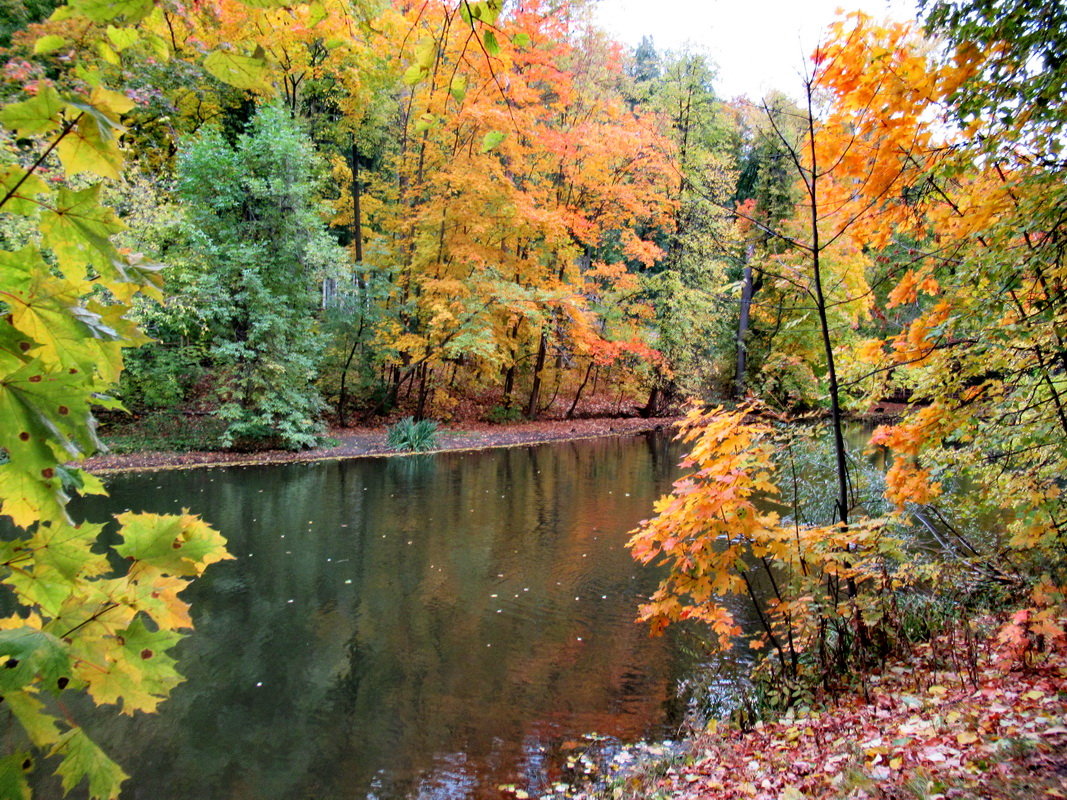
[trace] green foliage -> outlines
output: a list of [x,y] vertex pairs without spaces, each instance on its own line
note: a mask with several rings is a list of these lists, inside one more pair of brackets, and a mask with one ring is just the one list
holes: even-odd
[[432,450],[437,446],[437,425],[435,421],[424,419],[415,421],[413,417],[406,417],[389,427],[387,434],[387,443],[391,448],[402,451],[417,452]]
[[808,361],[799,355],[792,355],[782,352],[773,352],[764,361],[761,367],[759,384],[761,395],[769,402],[786,409],[801,410],[814,407],[822,394],[820,383]]
[[486,420],[495,424],[503,424],[517,422],[523,418],[522,411],[517,406],[507,405],[496,405],[489,409],[486,415]]
[[205,414],[192,414],[177,410],[164,409],[143,414],[131,421],[125,418],[112,419],[108,424],[101,426],[101,437],[109,452],[116,453],[127,453],[149,451],[180,452],[193,451],[213,451],[223,449],[220,440],[225,430],[225,421]]
[[6,47],[10,45],[13,34],[17,31],[25,28],[30,24],[46,18],[61,2],[57,0],[0,0],[0,47]]
[[191,292],[210,332],[209,353],[217,382],[218,416],[228,422],[223,444],[243,446],[282,444],[288,448],[312,447],[323,429],[318,418],[324,406],[313,383],[318,369],[323,344],[315,316],[317,283],[334,275],[345,255],[327,237],[314,199],[316,161],[312,145],[296,121],[280,105],[258,109],[247,132],[231,146],[217,130],[206,130],[184,148],[179,158],[179,194],[184,201],[189,229],[189,259],[195,272]]
[[[806,526],[832,524],[835,520],[836,463],[833,450],[832,434],[827,424],[793,424],[779,428],[780,446],[777,461],[780,472],[779,482],[782,493],[781,499],[789,508],[788,517]],[[863,452],[870,434],[854,426],[847,431],[845,445],[849,471],[850,507],[872,517],[880,517],[891,511],[884,496],[885,484],[884,467]]]
[[393,352],[382,340],[382,331],[395,321],[396,307],[390,308],[391,276],[387,271],[361,264],[352,267],[351,277],[330,283],[322,325],[328,342],[322,364],[318,387],[336,408],[337,421],[345,426],[350,406],[374,409],[387,414],[391,409],[389,388],[383,383],[381,369]]
[[703,54],[685,51],[658,58],[650,40],[644,40],[636,53],[635,77],[643,94],[643,105],[665,116],[677,152],[677,165],[680,175],[670,193],[678,204],[672,229],[661,233],[667,254],[658,269],[644,276],[644,287],[656,311],[656,336],[653,345],[665,356],[671,373],[670,388],[686,396],[721,396],[733,353],[735,302],[728,290],[730,268],[739,255],[731,240],[729,215],[724,210],[735,182],[735,157],[730,151],[730,122],[714,92],[714,67]]
[[126,406],[132,409],[154,410],[179,407],[186,398],[190,388],[202,376],[201,356],[198,350],[193,348],[160,346],[148,344],[132,352],[126,360],[118,391]]
[[998,135],[984,137],[983,146],[995,150],[1021,138],[1011,129],[1021,122],[1027,127],[1023,138],[1026,144],[1044,150],[1057,150],[1065,121],[1063,98],[1067,85],[1067,8],[1060,2],[1045,3],[1038,0],[1013,0],[995,3],[954,0],[922,0],[921,5],[929,33],[943,37],[961,49],[962,57],[988,54],[979,69],[958,87],[951,98],[953,114],[964,124],[979,119],[992,126]]

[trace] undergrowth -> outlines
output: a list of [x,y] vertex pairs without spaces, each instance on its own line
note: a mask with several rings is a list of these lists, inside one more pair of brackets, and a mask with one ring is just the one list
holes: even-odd
[[220,437],[226,427],[226,422],[207,415],[188,415],[180,411],[160,411],[149,413],[132,420],[117,420],[102,427],[100,435],[109,452],[120,454],[148,451],[178,452],[201,451],[217,451],[225,449],[220,442]]

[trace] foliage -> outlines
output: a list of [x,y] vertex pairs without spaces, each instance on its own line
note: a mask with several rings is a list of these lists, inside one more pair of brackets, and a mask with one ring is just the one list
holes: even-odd
[[201,356],[195,348],[146,346],[132,352],[126,359],[124,371],[121,376],[118,391],[125,404],[139,409],[154,410],[180,407],[192,386],[202,376]]
[[513,406],[508,406],[498,405],[490,408],[486,415],[487,421],[497,424],[511,423],[520,421],[522,418],[522,414],[521,410]]
[[955,49],[953,56],[958,62],[977,64],[948,97],[953,116],[963,125],[975,124],[984,128],[980,146],[1009,158],[1023,150],[1045,153],[1060,149],[1057,141],[1064,126],[1063,105],[1067,10],[1059,3],[1041,3],[1034,0],[1017,0],[995,4],[988,2],[960,2],[956,0],[924,0],[920,4],[928,31],[933,35],[946,37]]
[[[1044,92],[1053,55],[1023,28],[1016,42],[1024,2],[995,17],[987,6],[954,5],[960,15],[934,13],[932,21],[955,37],[956,48],[940,52],[906,24],[878,25],[860,13],[842,19],[813,58],[804,131],[778,133],[800,179],[802,212],[768,231],[783,244],[765,269],[778,305],[776,348],[765,364],[810,365],[809,392],[817,378],[827,390],[838,435],[845,390],[877,399],[892,391],[912,402],[902,421],[876,430],[870,444],[887,448],[892,457],[881,501],[858,498],[858,465],[836,435],[834,507],[794,490],[791,526],[754,503],[757,496],[775,497],[792,447],[782,447],[774,459],[771,432],[731,411],[691,416],[686,438],[694,445],[686,464],[694,468],[630,541],[636,558],[667,561],[671,573],[641,614],[657,627],[688,617],[709,622],[725,648],[740,629],[724,598],[749,593],[771,658],[764,662],[767,692],[787,704],[810,694],[814,678],[829,687],[831,674],[852,674],[923,631],[904,596],[943,582],[960,601],[1019,597],[1022,586],[1030,589],[1029,607],[1018,611],[998,635],[1008,659],[1023,663],[1044,642],[1062,640],[1064,511],[1062,475],[1067,467],[1064,340],[1064,294],[1061,143],[1051,134],[1064,119],[1061,104],[1049,102],[1031,114],[1021,113],[1012,81],[1028,71],[1039,73],[1033,91]],[[979,86],[1014,69],[1005,85],[984,97]],[[758,602],[756,578],[762,567],[770,600]],[[738,210],[748,226],[768,228],[751,209]],[[847,364],[849,390],[834,372],[839,360]],[[975,48],[970,36],[996,43],[984,53]]]
[[784,409],[802,410],[816,406],[822,395],[822,387],[809,361],[801,356],[779,351],[770,353],[761,364],[759,384],[760,396],[768,402]]
[[657,381],[685,397],[721,395],[729,371],[728,360],[734,355],[733,308],[735,303],[729,289],[738,255],[727,207],[736,179],[730,136],[732,121],[723,111],[713,89],[714,69],[705,56],[694,51],[667,54],[653,65],[656,75],[639,82],[644,94],[643,106],[659,114],[671,140],[671,154],[679,173],[671,183],[671,195],[676,204],[672,219],[665,223],[658,237],[666,257],[644,276],[643,284],[653,309],[656,326],[655,348],[665,357],[657,366]]
[[229,423],[222,444],[248,444],[276,439],[291,449],[313,445],[321,431],[318,416],[323,406],[313,384],[322,343],[317,333],[314,316],[316,284],[331,276],[342,254],[327,238],[313,201],[315,158],[309,141],[284,108],[267,105],[255,113],[248,131],[231,146],[217,130],[206,130],[184,148],[179,159],[179,188],[190,226],[191,258],[197,271],[193,292],[212,335],[210,351],[221,402],[217,414]]
[[[93,798],[116,798],[125,773],[94,744],[56,695],[82,691],[96,704],[116,704],[124,714],[154,710],[181,679],[168,652],[191,624],[188,607],[177,595],[210,564],[228,557],[222,537],[194,515],[120,514],[117,519],[116,567],[99,545],[105,525],[73,520],[67,508],[70,495],[103,493],[101,481],[67,462],[81,460],[99,446],[92,409],[118,407],[106,394],[123,370],[122,350],[146,341],[129,317],[136,296],[159,297],[158,265],[114,245],[110,238],[124,227],[113,212],[101,204],[101,178],[118,178],[122,168],[121,119],[135,103],[106,84],[102,67],[89,57],[78,64],[78,82],[73,90],[66,75],[38,82],[0,108],[0,122],[19,143],[0,169],[0,212],[33,232],[18,249],[0,251],[0,406],[5,423],[0,430],[0,445],[6,457],[0,468],[0,513],[8,518],[0,549],[0,577],[16,610],[0,621],[0,649],[7,667],[0,682],[10,750],[0,761],[5,796],[29,797],[27,776],[34,768],[33,749],[53,764],[67,792],[85,781]],[[147,4],[106,5],[83,3],[56,13],[83,30],[103,22],[127,42],[142,41],[137,24],[152,12]],[[37,48],[44,56],[66,41],[45,37]]]
[[[972,504],[1001,528],[1000,535],[972,545],[975,559],[995,564],[1005,545],[1030,581],[1059,587],[1064,581],[1062,475],[1067,459],[1063,398],[1067,377],[1063,362],[1064,274],[1059,245],[1065,230],[1056,211],[1063,191],[1063,164],[1052,155],[1060,148],[1045,137],[1062,114],[1062,104],[1012,118],[992,113],[980,122],[969,120],[974,88],[1009,61],[1028,60],[1034,70],[1042,67],[1029,53],[1035,41],[1023,34],[981,54],[967,40],[939,58],[911,33],[897,29],[884,30],[859,17],[848,45],[834,51],[838,68],[831,73],[831,84],[845,102],[865,102],[870,110],[868,122],[857,127],[859,136],[895,136],[897,171],[922,192],[884,199],[860,193],[882,220],[928,245],[919,249],[887,298],[888,307],[912,306],[914,318],[869,351],[873,368],[892,369],[894,383],[911,394],[913,408],[899,424],[876,431],[873,442],[891,447],[895,456],[887,477],[887,496],[900,507],[917,502],[935,509],[949,532],[959,529],[943,491],[949,478],[969,483]],[[885,42],[893,43],[891,71],[900,82],[887,103],[871,103],[863,53],[889,58]],[[963,119],[967,126],[955,133],[951,148],[941,147],[932,126],[936,110],[947,120]],[[1009,37],[1014,11],[1007,9],[1004,29],[990,28],[984,35]],[[1004,99],[996,90],[987,98],[993,111]],[[1044,604],[1058,593],[1043,591],[1033,601]],[[909,91],[915,83],[929,88],[925,96]],[[1003,91],[1016,91],[1007,80]]]
[[[469,58],[470,30],[464,19],[465,7],[433,2],[412,11],[403,79],[411,88],[399,97],[401,129],[385,175],[374,175],[367,203],[368,260],[389,280],[388,318],[378,349],[387,353],[392,398],[406,392],[416,397],[417,414],[436,398],[448,402],[439,384],[459,364],[478,386],[504,378],[504,404],[510,404],[521,372],[530,391],[524,404],[528,416],[535,416],[546,403],[549,384],[567,364],[586,369],[591,359],[614,364],[608,350],[648,358],[653,352],[643,340],[650,308],[637,297],[633,272],[655,263],[660,251],[647,232],[671,207],[662,187],[667,168],[662,145],[649,117],[631,112],[615,85],[623,75],[617,54],[594,36],[580,43],[568,34],[568,11],[537,1],[500,20],[491,59]],[[629,363],[619,359],[620,374]]]
[[219,441],[225,429],[225,422],[210,416],[163,409],[141,415],[134,419],[113,419],[101,426],[101,437],[108,452],[117,454],[150,451],[177,452],[196,451],[210,451],[223,449]]
[[[745,420],[751,408],[729,411],[690,412],[679,436],[692,446],[682,466],[693,470],[675,483],[672,493],[655,504],[656,517],[643,523],[628,543],[638,561],[667,563],[671,570],[639,614],[656,631],[680,620],[698,620],[711,627],[720,647],[727,650],[744,631],[728,598],[737,595],[752,600],[760,630],[749,631],[753,649],[767,649],[771,656],[762,663],[778,706],[789,707],[818,684],[828,685],[835,676],[884,655],[893,636],[892,593],[909,585],[923,570],[905,564],[903,541],[893,533],[888,519],[865,517],[843,526],[833,505],[822,518],[804,521],[796,484],[792,492],[794,505],[784,518],[768,504],[779,496],[781,480],[773,455],[784,449],[768,425]],[[820,490],[833,497],[836,467]]]
[[388,428],[387,435],[387,443],[391,448],[402,451],[419,452],[431,450],[437,446],[437,423],[431,420],[425,419],[416,421],[413,417],[405,417]]

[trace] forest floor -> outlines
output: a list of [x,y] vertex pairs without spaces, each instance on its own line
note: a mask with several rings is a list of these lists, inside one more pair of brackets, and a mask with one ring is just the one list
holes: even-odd
[[1038,653],[1035,645],[1043,640],[1027,624],[1028,612],[1022,611],[1009,618],[984,618],[912,647],[908,655],[890,663],[876,674],[861,677],[853,690],[827,700],[811,711],[789,713],[775,722],[758,724],[748,732],[717,722],[688,742],[685,751],[657,760],[623,757],[601,769],[596,788],[571,790],[572,797],[584,800],[635,800],[639,798],[670,798],[674,800],[1037,800],[1067,797],[1067,647],[1061,637]]
[[[136,450],[132,452],[96,455],[79,465],[93,472],[114,472],[179,468],[337,460],[368,456],[394,455],[398,452],[387,444],[387,430],[385,425],[371,428],[333,428],[327,433],[331,443],[327,446],[301,451],[271,450],[251,452],[219,451]],[[439,426],[436,447],[431,452],[507,447],[613,435],[625,435],[670,428],[678,420],[672,417],[639,418],[595,418],[504,423],[466,422]]]

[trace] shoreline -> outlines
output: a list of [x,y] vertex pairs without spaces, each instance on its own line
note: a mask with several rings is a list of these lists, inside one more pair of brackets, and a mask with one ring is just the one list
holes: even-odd
[[474,423],[449,425],[437,428],[437,447],[418,453],[397,450],[387,445],[387,427],[367,428],[334,428],[327,433],[337,444],[300,451],[270,450],[255,452],[223,451],[143,451],[121,454],[97,454],[76,465],[95,474],[114,474],[130,472],[337,461],[369,457],[418,455],[535,445],[559,441],[571,441],[672,429],[681,418],[672,416],[648,418],[596,418],[565,420],[547,420],[505,424]]

